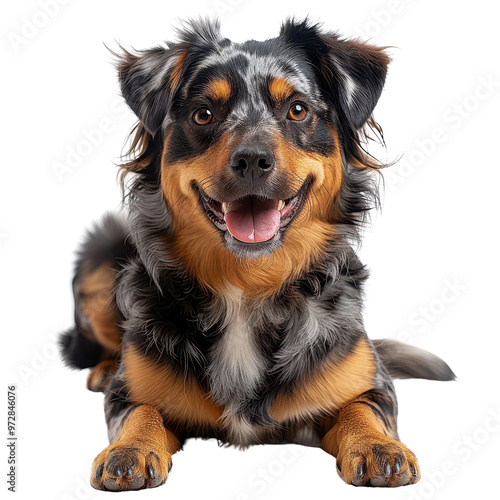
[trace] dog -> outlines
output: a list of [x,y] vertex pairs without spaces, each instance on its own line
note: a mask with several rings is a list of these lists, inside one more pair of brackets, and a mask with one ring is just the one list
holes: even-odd
[[362,317],[363,285],[369,274],[354,252],[370,210],[378,205],[379,172],[384,165],[364,151],[365,138],[383,133],[371,115],[382,91],[390,59],[384,48],[346,39],[306,20],[289,19],[283,23],[278,38],[236,44],[221,36],[218,22],[197,19],[183,25],[174,44],[133,53],[121,48],[116,60],[122,96],[139,119],[121,167],[128,216],[108,215],[88,233],[79,253],[73,283],[75,302],[75,327],[61,336],[63,358],[71,368],[91,368],[86,385],[91,391],[104,392],[109,444],[93,461],[90,482],[95,489],[118,491],[157,487],[167,480],[173,456],[189,437],[216,438],[219,442],[240,447],[269,443],[294,443],[320,447],[336,458],[336,471],[345,482],[358,486],[399,486],[416,483],[421,476],[415,455],[398,439],[394,378],[455,379],[447,363],[427,352],[392,340],[368,340]]

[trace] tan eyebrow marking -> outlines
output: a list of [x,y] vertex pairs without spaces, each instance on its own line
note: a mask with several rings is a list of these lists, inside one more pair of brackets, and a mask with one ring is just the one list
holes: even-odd
[[213,80],[208,84],[207,89],[207,95],[213,99],[218,100],[227,101],[231,95],[231,91],[232,91],[230,83],[226,80],[220,78],[216,78],[218,79]]
[[170,79],[171,93],[173,93],[179,83],[184,65],[188,55],[188,50],[186,49],[180,54],[174,63],[171,73]]
[[274,78],[269,85],[269,90],[273,99],[279,102],[285,101],[295,90],[293,86],[289,82],[284,79],[280,78]]

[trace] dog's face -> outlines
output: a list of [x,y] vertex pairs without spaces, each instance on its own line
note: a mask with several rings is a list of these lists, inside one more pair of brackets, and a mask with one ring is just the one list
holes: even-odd
[[258,257],[269,254],[289,240],[288,233],[295,232],[295,239],[324,237],[335,213],[343,179],[344,144],[369,118],[382,89],[388,58],[378,49],[358,43],[342,41],[334,34],[321,34],[317,27],[291,21],[285,24],[278,38],[262,42],[233,43],[220,37],[217,26],[210,24],[193,24],[190,31],[183,32],[181,42],[168,49],[154,49],[137,56],[126,54],[119,69],[123,95],[151,135],[162,141],[160,182],[177,231],[189,234],[189,238],[211,238],[239,257]]

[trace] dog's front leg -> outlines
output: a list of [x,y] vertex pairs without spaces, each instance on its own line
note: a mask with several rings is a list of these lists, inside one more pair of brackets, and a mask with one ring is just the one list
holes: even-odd
[[419,467],[415,455],[404,445],[399,440],[396,428],[396,405],[395,396],[392,392],[378,391],[373,390],[363,394],[342,409],[339,414],[335,424],[325,435],[320,445],[323,449],[337,458],[337,470],[340,476],[345,482],[358,486],[400,486],[417,482],[420,477]]
[[181,448],[181,444],[174,434],[165,428],[161,415],[154,407],[147,405],[123,408],[120,413],[113,418],[121,427],[117,440],[101,452],[95,459],[92,467],[91,478],[91,485],[97,489],[115,491],[134,490],[159,486],[166,481],[171,465],[171,456]]

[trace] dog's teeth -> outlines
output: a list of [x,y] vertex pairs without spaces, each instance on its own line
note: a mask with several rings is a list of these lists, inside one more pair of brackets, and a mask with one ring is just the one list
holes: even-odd
[[227,204],[224,202],[223,201],[221,208],[222,206],[222,210],[223,214],[226,214],[227,212]]
[[280,199],[277,206],[277,210],[280,211],[284,208],[285,204],[285,201],[281,200]]

